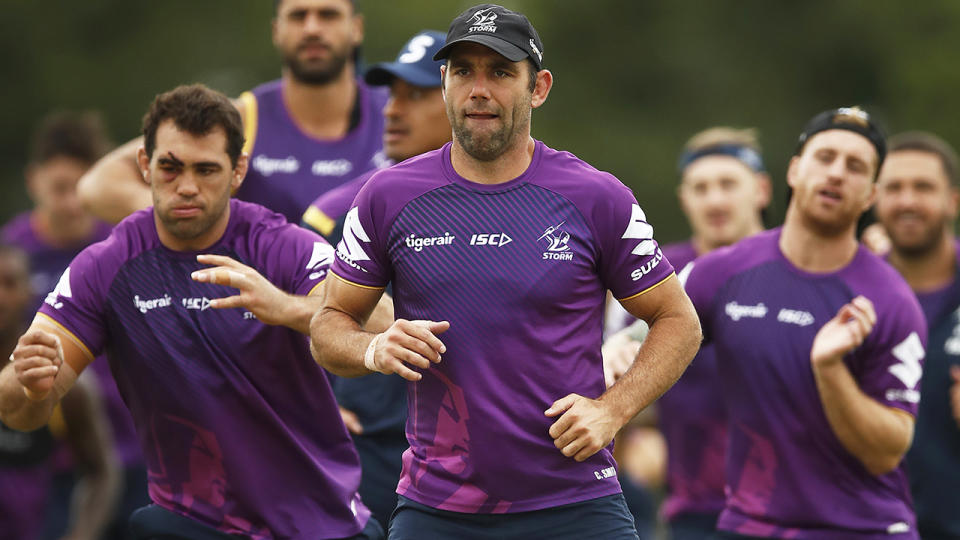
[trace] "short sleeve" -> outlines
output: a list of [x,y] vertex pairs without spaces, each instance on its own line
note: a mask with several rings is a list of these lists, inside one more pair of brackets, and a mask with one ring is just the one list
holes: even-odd
[[650,290],[672,274],[673,268],[662,252],[654,237],[654,230],[631,191],[615,179],[611,179],[615,185],[593,216],[593,227],[599,237],[601,252],[599,263],[599,274],[605,285],[619,301]]
[[262,235],[261,239],[263,254],[260,258],[267,269],[267,277],[274,283],[292,294],[306,296],[327,277],[328,271],[334,259],[334,248],[323,238],[314,232],[289,224],[285,224],[274,234]]
[[342,238],[337,246],[332,272],[342,279],[359,286],[377,288],[385,287],[389,282],[390,270],[385,246],[388,233],[385,216],[386,206],[384,199],[386,192],[379,189],[375,178],[361,189],[346,215],[343,226]]
[[[106,333],[104,313],[109,284],[100,263],[106,259],[98,255],[102,244],[96,244],[83,250],[70,264],[61,276],[53,291],[48,294],[38,312],[74,337],[92,358],[102,354]],[[138,298],[134,297],[133,302],[139,302]]]
[[867,345],[855,354],[853,369],[855,377],[862,391],[882,404],[901,409],[916,416],[921,391],[919,384],[921,379],[928,336],[925,321],[917,300],[911,295],[895,305],[887,302],[887,313],[878,313],[878,322],[868,339]]

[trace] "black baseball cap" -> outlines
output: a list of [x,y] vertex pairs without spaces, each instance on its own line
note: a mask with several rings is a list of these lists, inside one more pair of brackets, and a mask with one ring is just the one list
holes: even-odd
[[435,30],[424,30],[412,37],[398,55],[395,62],[378,63],[370,67],[363,79],[370,85],[379,86],[390,85],[396,77],[415,86],[427,88],[437,87],[441,86],[440,68],[441,62],[433,59],[434,54],[443,46],[445,37],[443,33]]
[[819,132],[835,129],[848,130],[864,136],[875,147],[878,157],[877,171],[885,160],[886,150],[886,137],[881,127],[868,113],[859,107],[853,106],[827,110],[816,115],[808,122],[799,138],[795,154],[800,155],[807,141]]
[[468,9],[456,17],[451,23],[446,38],[446,44],[433,56],[434,60],[442,60],[448,58],[451,48],[459,42],[474,42],[488,47],[515,63],[529,57],[538,71],[542,69],[543,45],[538,34],[526,16],[495,4],[481,4]]

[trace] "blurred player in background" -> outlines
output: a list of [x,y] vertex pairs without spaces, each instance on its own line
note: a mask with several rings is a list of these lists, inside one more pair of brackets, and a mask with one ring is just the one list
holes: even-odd
[[[456,16],[435,59],[445,59],[442,89],[454,135],[453,143],[375,174],[361,190],[347,217],[324,307],[313,320],[311,338],[319,361],[338,374],[396,373],[409,380],[409,444],[398,492],[401,496],[391,523],[390,538],[473,538],[493,534],[500,538],[637,538],[633,522],[623,500],[609,444],[620,427],[673,383],[692,357],[700,340],[696,317],[629,188],[567,153],[550,149],[530,136],[531,111],[546,102],[553,75],[542,67],[544,45],[525,15],[486,3]],[[651,322],[651,331],[632,370],[605,393],[600,350],[605,289],[612,289],[632,313]],[[360,324],[392,281],[398,319],[384,334],[362,332]]]
[[[109,150],[109,142],[99,116],[94,113],[61,112],[48,115],[39,124],[33,137],[28,165],[25,171],[27,191],[34,205],[32,209],[14,217],[0,232],[3,241],[22,248],[29,257],[30,277],[35,297],[24,317],[28,323],[69,263],[84,247],[107,238],[111,227],[83,209],[77,194],[78,179]],[[125,469],[124,480],[125,484],[116,516],[103,538],[122,538],[130,512],[148,502],[146,486],[146,471],[129,413],[123,403],[106,361],[99,358],[92,366],[101,392],[112,430],[114,444]],[[45,537],[58,537],[66,530],[77,464],[71,455],[68,447],[58,446],[54,462],[59,471],[55,476],[55,486],[51,493],[49,509],[44,519]]]
[[[64,508],[63,526],[56,538],[96,539],[105,537],[119,491],[122,472],[111,442],[110,431],[94,378],[84,377],[63,399],[63,407],[55,409],[50,425],[29,431],[17,431],[0,424],[0,540],[38,540],[49,518],[48,503],[53,488],[55,439],[61,436],[72,453],[77,472],[76,483],[69,509]],[[33,293],[30,284],[29,261],[24,251],[7,244],[0,244],[0,368],[7,366],[9,352],[13,351],[20,336],[27,327],[22,314],[32,305]]]
[[920,386],[922,390],[913,445],[906,457],[920,535],[925,540],[960,538],[960,506],[956,495],[960,490],[960,310],[960,286],[957,242],[954,232],[958,200],[958,157],[950,145],[935,135],[921,132],[908,132],[891,138],[888,156],[879,175],[875,214],[887,234],[891,248],[887,259],[904,277],[917,296],[928,323],[929,339]]
[[[346,424],[356,445],[363,471],[360,494],[376,519],[386,528],[397,501],[396,489],[401,470],[401,455],[409,446],[405,435],[406,411],[406,383],[402,378],[376,373],[360,378],[334,378],[333,387]],[[390,86],[390,97],[383,111],[385,126],[383,137],[385,155],[392,161],[401,162],[419,154],[439,148],[451,139],[451,130],[440,88],[440,62],[433,60],[433,56],[444,44],[445,34],[435,31],[423,31],[412,37],[401,50],[395,62],[376,64],[366,72],[365,81],[372,86]],[[351,203],[375,169],[323,195],[310,205],[303,217],[303,225],[322,234],[334,245],[341,239],[344,220]]]
[[906,283],[891,267],[857,243],[854,235],[858,217],[872,205],[876,191],[874,179],[886,153],[885,137],[869,115],[859,108],[842,108],[817,114],[805,127],[786,176],[793,193],[783,226],[705,255],[686,268],[686,289],[700,314],[706,338],[713,345],[728,414],[730,435],[726,470],[727,500],[717,526],[723,538],[869,538],[918,539],[903,460],[911,441],[927,332],[920,307]]
[[[321,194],[368,170],[387,165],[380,148],[383,119],[381,112],[387,96],[385,92],[371,88],[358,78],[356,61],[363,36],[363,19],[352,0],[277,0],[273,31],[273,42],[283,61],[282,79],[266,83],[241,95],[236,104],[243,118],[246,141],[244,151],[251,156],[247,178],[235,194],[239,199],[258,203],[284,215],[292,223],[299,223],[307,205]],[[85,176],[80,185],[80,194],[85,205],[102,218],[115,223],[127,215],[152,203],[149,188],[137,169],[136,152],[144,141],[136,139],[115,150]]]
[[231,535],[264,538],[380,538],[383,532],[359,499],[360,464],[322,369],[311,360],[306,336],[334,250],[328,243],[261,206],[230,198],[242,181],[248,164],[240,115],[225,96],[200,85],[180,87],[156,97],[144,119],[144,148],[138,151],[138,163],[152,190],[154,208],[137,212],[114,229],[109,239],[84,250],[70,265],[13,352],[13,362],[0,373],[0,418],[17,429],[32,429],[46,422],[54,405],[98,351],[106,350],[121,392],[133,416],[149,468],[149,492],[154,504],[136,512],[130,522],[137,538],[227,538]]
[[[727,432],[727,417],[718,385],[716,359],[711,344],[703,346],[678,382],[657,401],[656,411],[667,449],[667,496],[661,512],[671,528],[671,538],[678,540],[706,538],[713,534],[719,514],[724,506],[724,466]],[[714,127],[695,134],[685,145],[678,164],[681,181],[678,192],[681,207],[690,224],[692,235],[688,241],[663,246],[663,253],[676,268],[682,269],[696,257],[763,231],[762,213],[771,200],[771,184],[765,169],[754,130]],[[620,347],[632,354],[640,340],[630,338],[643,330],[631,328],[612,337],[604,347],[605,357],[631,359],[628,355],[612,351],[612,347]],[[615,377],[624,372],[628,365],[614,367]],[[641,321],[633,324],[646,325]]]

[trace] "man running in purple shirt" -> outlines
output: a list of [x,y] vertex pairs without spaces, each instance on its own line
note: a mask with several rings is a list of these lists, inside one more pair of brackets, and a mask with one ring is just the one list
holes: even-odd
[[[454,19],[437,59],[445,59],[442,88],[454,134],[453,143],[375,174],[359,194],[347,217],[324,308],[313,320],[310,337],[320,363],[339,374],[395,373],[409,380],[407,435],[410,442],[398,491],[401,497],[390,526],[390,538],[473,538],[636,539],[636,533],[622,497],[609,444],[620,427],[673,383],[694,354],[701,338],[695,315],[631,191],[611,175],[598,171],[569,153],[553,150],[530,136],[531,111],[545,103],[554,78],[543,66],[544,45],[525,15],[486,3],[469,9]],[[635,315],[651,323],[651,331],[632,370],[606,392],[600,350],[604,301],[608,288]],[[385,333],[373,334],[359,328],[391,281],[398,320]]]
[[240,115],[225,96],[198,85],[177,88],[156,98],[144,120],[144,148],[138,152],[138,162],[151,187],[155,207],[136,212],[116,227],[108,239],[83,251],[67,269],[12,355],[13,362],[0,373],[0,418],[17,429],[32,429],[46,422],[54,405],[96,354],[106,349],[114,376],[135,422],[149,470],[149,492],[154,504],[138,511],[130,521],[138,538],[225,538],[232,534],[257,539],[290,538],[379,538],[382,532],[356,494],[360,476],[359,463],[323,371],[311,360],[306,335],[333,252],[331,245],[263,207],[229,198],[242,181],[247,167]]
[[729,420],[730,439],[726,467],[727,500],[717,526],[723,538],[868,539],[918,539],[906,476],[901,462],[911,442],[927,333],[921,309],[906,283],[892,268],[855,241],[857,219],[874,202],[876,174],[885,157],[885,137],[867,113],[856,107],[825,111],[806,125],[786,176],[793,193],[783,226],[706,254],[684,270],[686,289],[699,313],[707,340],[714,347]]
[[922,393],[917,416],[916,433],[907,461],[919,532],[924,540],[942,540],[960,538],[960,508],[956,494],[960,488],[960,340],[960,252],[954,230],[959,199],[960,160],[952,147],[945,141],[930,133],[908,132],[890,138],[890,152],[878,177],[878,194],[875,214],[890,240],[891,250],[886,258],[904,277],[917,296],[926,317],[929,330],[929,340],[921,383]]

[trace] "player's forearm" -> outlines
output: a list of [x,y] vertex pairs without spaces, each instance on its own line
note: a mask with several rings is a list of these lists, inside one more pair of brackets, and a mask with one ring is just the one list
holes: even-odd
[[817,387],[829,424],[843,446],[862,463],[871,474],[880,475],[891,471],[897,467],[910,445],[913,433],[913,420],[905,413],[901,413],[883,405],[863,393],[843,362],[839,361],[828,365],[815,367],[814,374]]
[[36,401],[28,398],[24,392],[24,388],[17,379],[15,371],[12,363],[8,363],[0,372],[0,420],[8,427],[23,431],[30,431],[40,428],[48,422],[56,402],[53,391],[45,399]]
[[149,186],[145,183],[136,163],[136,151],[142,144],[142,137],[125,144],[106,155],[89,170],[80,180],[77,186],[78,196],[87,210],[103,220],[112,223],[117,223],[133,212],[152,205],[152,198]]
[[364,331],[359,322],[346,313],[329,307],[324,307],[317,312],[310,323],[310,337],[311,351],[316,361],[327,370],[336,375],[346,377],[357,377],[372,373],[364,365],[364,353],[376,334]]
[[702,339],[700,324],[692,309],[686,310],[682,309],[658,318],[653,322],[635,361],[623,376],[601,396],[600,400],[613,404],[611,408],[620,414],[619,421],[624,424],[652,403],[678,380],[698,350]]
[[311,333],[310,326],[313,316],[320,310],[323,305],[323,298],[320,296],[304,296],[288,295],[287,301],[283,302],[281,306],[280,325],[285,326],[303,334],[308,335]]

